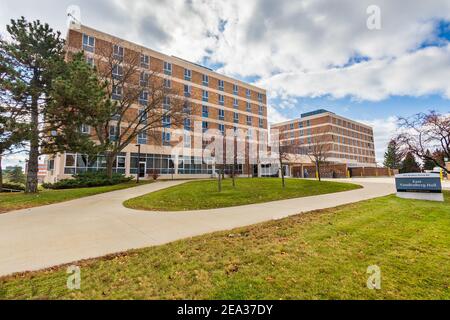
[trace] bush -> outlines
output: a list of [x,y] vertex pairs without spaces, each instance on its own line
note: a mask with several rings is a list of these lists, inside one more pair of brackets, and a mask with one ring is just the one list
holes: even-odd
[[152,179],[156,181],[159,177],[159,173],[158,170],[152,169],[153,170],[149,170],[149,174],[152,178]]
[[8,189],[24,191],[25,189],[25,185],[20,183],[8,182],[3,182],[3,189]]
[[121,174],[113,174],[112,178],[108,178],[107,174],[104,172],[87,172],[74,175],[72,179],[64,179],[52,184],[50,183],[44,183],[43,187],[47,189],[68,189],[79,188],[94,187],[112,185],[116,185],[122,183],[131,181],[133,177],[126,177]]

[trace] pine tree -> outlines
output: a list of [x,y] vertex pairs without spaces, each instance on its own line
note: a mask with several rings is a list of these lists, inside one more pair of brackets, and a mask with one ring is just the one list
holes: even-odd
[[[82,137],[78,126],[84,119],[83,113],[89,105],[85,103],[90,101],[91,97],[85,92],[87,80],[75,75],[78,71],[82,76],[86,75],[86,68],[82,68],[78,58],[78,65],[71,65],[65,62],[64,42],[60,37],[60,33],[52,30],[48,24],[43,24],[38,20],[30,23],[23,17],[17,20],[12,20],[7,28],[11,41],[0,39],[0,71],[4,72],[0,83],[2,95],[8,98],[6,104],[10,112],[14,112],[20,115],[22,128],[19,138],[27,144],[28,152],[28,164],[26,186],[26,193],[34,193],[38,191],[38,157],[45,153],[49,154],[64,150],[77,149],[88,144],[87,139]],[[60,89],[56,84],[62,84],[65,90]],[[78,100],[73,104],[75,96]]]
[[384,155],[384,165],[386,168],[395,169],[399,169],[401,166],[402,154],[398,145],[396,141],[397,140],[391,140],[388,145],[387,150]]
[[10,171],[9,171],[7,176],[9,181],[13,183],[25,183],[25,176],[23,172],[22,167],[18,166],[16,166]]
[[421,172],[420,166],[419,165],[416,160],[414,156],[411,152],[408,152],[405,157],[402,163],[402,165],[400,171],[402,173],[410,173]]
[[426,152],[426,157],[423,164],[423,169],[426,170],[433,170],[436,165],[432,160],[431,161],[432,155],[431,153],[428,149]]

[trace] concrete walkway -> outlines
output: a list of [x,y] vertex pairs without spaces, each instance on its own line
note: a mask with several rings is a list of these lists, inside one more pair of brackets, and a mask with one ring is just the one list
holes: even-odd
[[163,244],[176,240],[221,230],[231,229],[274,219],[278,219],[304,212],[319,209],[328,208],[390,194],[395,191],[392,183],[372,183],[359,179],[353,181],[360,184],[365,188],[346,192],[286,200],[228,208],[198,211],[178,212],[159,212],[137,211],[123,207],[123,201],[138,196],[182,183],[184,181],[174,181],[160,182],[129,189],[111,192],[57,204],[12,212],[0,215],[0,276],[18,272],[37,270],[74,261],[106,255],[131,249]]

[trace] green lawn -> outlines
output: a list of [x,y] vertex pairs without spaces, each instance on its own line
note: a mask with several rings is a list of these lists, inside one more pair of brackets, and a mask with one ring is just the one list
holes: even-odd
[[146,210],[176,211],[195,210],[228,207],[286,199],[353,190],[361,187],[354,184],[323,181],[319,182],[314,180],[292,179],[286,179],[286,188],[282,189],[281,179],[277,178],[257,178],[247,179],[236,179],[236,188],[232,188],[232,179],[225,179],[222,183],[222,192],[218,192],[218,184],[216,180],[206,180],[190,182],[155,192],[142,196],[128,200],[123,204],[127,207],[135,209]]
[[[136,181],[132,181],[118,185],[76,189],[54,190],[46,190],[42,191],[37,194],[13,193],[0,193],[0,214],[9,211],[34,207],[56,203],[93,195],[112,191],[124,189],[137,186]],[[146,184],[154,181],[141,181],[140,184]]]
[[[446,192],[446,203],[398,199],[394,195],[344,206],[300,215],[225,232],[220,232],[155,247],[131,251],[123,254],[76,263],[81,269],[81,290],[69,291],[66,287],[67,276],[65,267],[58,267],[50,270],[14,276],[0,279],[0,298],[13,299],[31,298],[36,299],[255,299],[450,299],[450,192]],[[370,265],[378,265],[381,270],[381,290],[370,290],[365,286],[369,275],[365,272]]]

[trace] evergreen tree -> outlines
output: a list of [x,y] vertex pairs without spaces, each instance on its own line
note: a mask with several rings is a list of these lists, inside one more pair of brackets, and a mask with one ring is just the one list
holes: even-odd
[[386,168],[395,169],[399,169],[401,166],[402,154],[396,140],[392,139],[389,143],[387,149],[387,150],[384,155],[384,165]]
[[[78,125],[84,120],[83,113],[88,105],[86,101],[90,101],[88,94],[83,92],[86,87],[79,83],[75,83],[71,80],[80,81],[80,76],[73,76],[77,71],[82,75],[86,75],[86,68],[82,67],[79,58],[76,65],[70,65],[65,62],[64,42],[60,37],[60,33],[52,30],[48,24],[43,24],[39,21],[29,22],[23,17],[17,20],[11,20],[11,24],[7,28],[11,41],[0,39],[0,70],[5,71],[0,83],[2,92],[8,99],[7,105],[9,111],[20,115],[22,129],[19,138],[27,143],[28,153],[28,164],[26,186],[26,193],[34,193],[38,191],[38,157],[42,154],[49,154],[64,150],[78,150],[80,145],[86,145],[88,139],[81,134]],[[78,97],[78,103],[73,103],[73,97]],[[83,79],[87,84],[89,79]],[[65,87],[63,91],[60,86]]]
[[7,177],[10,182],[15,183],[25,183],[25,176],[23,172],[22,167],[18,166],[16,166],[10,171],[8,173]]
[[405,157],[402,163],[402,165],[400,171],[402,173],[410,173],[421,172],[420,166],[419,165],[416,160],[414,156],[411,152],[408,152]]
[[435,164],[432,160],[431,161],[432,155],[431,153],[428,149],[426,152],[426,158],[424,159],[423,168],[425,170],[433,170],[436,165]]

